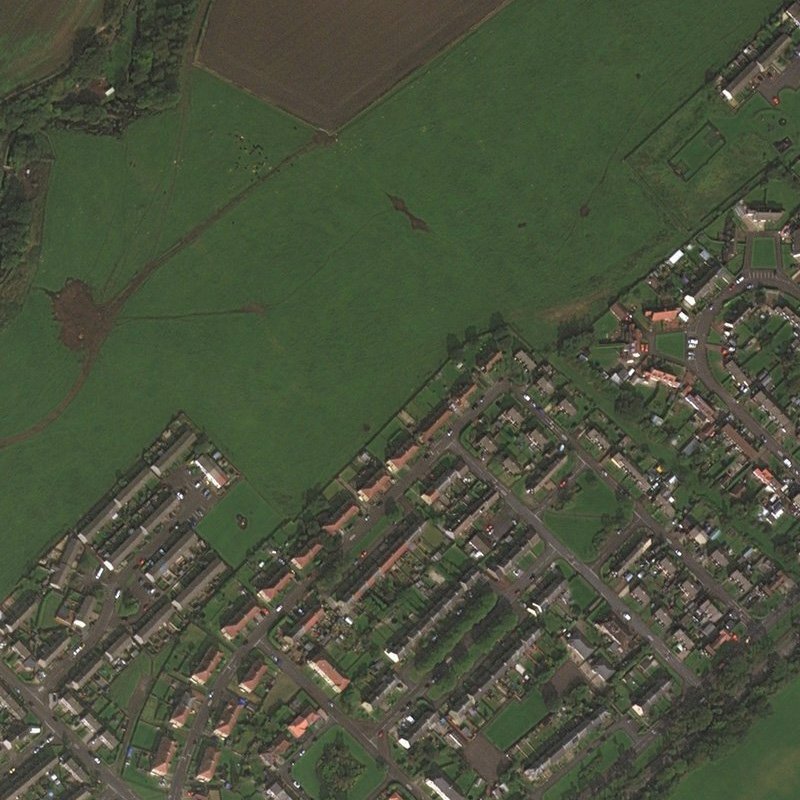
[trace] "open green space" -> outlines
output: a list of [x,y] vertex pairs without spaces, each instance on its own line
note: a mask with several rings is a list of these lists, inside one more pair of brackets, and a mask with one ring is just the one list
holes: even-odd
[[655,335],[655,345],[658,353],[682,361],[685,355],[685,334],[682,332],[670,332]]
[[594,777],[605,771],[621,757],[631,744],[630,738],[622,731],[617,731],[595,750],[584,758],[545,792],[543,800],[560,800],[584,786]]
[[578,478],[576,490],[561,509],[545,511],[544,519],[549,528],[584,561],[592,561],[597,555],[598,547],[604,531],[612,524],[617,524],[621,527],[628,518],[630,511],[627,505],[618,503],[612,491],[593,472],[585,471]]
[[649,195],[676,224],[695,231],[703,221],[710,221],[724,202],[732,203],[774,157],[773,140],[787,135],[791,137],[800,127],[795,120],[789,127],[786,123],[798,106],[794,93],[786,92],[786,99],[793,111],[783,106],[773,107],[757,94],[735,112],[711,85],[701,89],[659,126],[627,157],[627,161]]
[[670,165],[676,173],[680,175],[684,180],[688,180],[710,160],[718,150],[724,146],[725,141],[720,131],[710,123],[705,123],[692,137],[686,141],[669,161]]
[[775,695],[770,704],[772,710],[769,715],[756,721],[746,735],[722,757],[701,767],[689,775],[670,796],[670,800],[693,800],[697,798],[708,800],[795,800],[800,786],[800,743],[796,734],[797,719],[800,712],[800,680],[796,680]]
[[385,769],[377,764],[351,735],[339,727],[333,727],[314,742],[295,763],[292,769],[292,775],[301,785],[304,791],[314,800],[320,800],[324,795],[319,777],[318,766],[326,747],[340,737],[352,757],[360,766],[358,778],[348,791],[341,795],[341,800],[365,800],[380,784],[384,777]]
[[[245,480],[240,480],[198,525],[197,531],[219,554],[229,565],[236,567],[243,561],[248,550],[267,536],[277,525],[280,520],[272,507],[268,505],[252,485]],[[247,528],[241,528],[237,522],[237,515],[243,515],[247,521]]]
[[487,738],[501,750],[505,752],[538,723],[548,712],[540,692],[533,688],[522,700],[513,700],[506,704],[497,716],[485,727],[483,731]]
[[751,266],[755,269],[776,269],[778,265],[778,256],[775,241],[772,236],[754,236],[752,240],[752,259]]
[[12,89],[46,75],[62,66],[70,55],[74,33],[80,28],[94,24],[99,20],[99,12],[103,5],[101,0],[27,0],[23,2],[0,2],[0,96]]
[[[635,6],[589,6],[565,23],[559,4],[513,3],[340,133],[336,142],[291,161],[167,261],[126,305],[82,390],[55,423],[0,452],[0,468],[7,479],[0,503],[8,554],[0,571],[0,588],[4,593],[43,546],[85,512],[180,408],[196,419],[275,510],[276,519],[296,512],[303,490],[326,481],[390,416],[443,358],[447,334],[484,326],[497,310],[535,345],[550,341],[559,321],[601,310],[613,292],[647,271],[680,238],[663,206],[649,201],[622,158],[700,83],[709,64],[723,63],[774,4],[732,0],[723,30],[712,3],[645,1]],[[33,283],[54,290],[69,276],[86,279],[99,296],[108,297],[143,263],[225,204],[234,193],[313,137],[310,129],[198,71],[188,84],[190,102],[157,118],[141,120],[114,141],[65,132],[52,135],[55,160],[46,216],[42,262]],[[59,347],[46,297],[34,290],[22,314],[0,335],[0,436],[22,431],[59,404],[77,371],[75,355]],[[431,230],[413,231],[385,194],[399,195]],[[47,362],[7,355],[11,345],[23,342]],[[608,42],[601,71],[594,54],[597,40]],[[254,143],[262,145],[267,164],[251,157]]]

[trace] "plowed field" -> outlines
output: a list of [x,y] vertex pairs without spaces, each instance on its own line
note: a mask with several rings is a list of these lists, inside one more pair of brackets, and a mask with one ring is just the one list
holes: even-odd
[[504,4],[507,0],[409,0],[403,3],[392,0],[240,0],[214,0],[198,60],[211,71],[300,118],[328,130],[336,130],[403,78]]

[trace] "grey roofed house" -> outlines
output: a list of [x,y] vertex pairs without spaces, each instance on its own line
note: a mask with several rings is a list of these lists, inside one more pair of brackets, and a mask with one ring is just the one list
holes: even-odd
[[104,559],[104,564],[109,570],[113,570],[122,565],[129,556],[143,545],[146,537],[146,533],[141,527],[133,532],[123,536],[115,550],[111,553],[107,553]]
[[[4,780],[0,789],[0,800],[15,800],[25,796],[26,791],[42,780],[40,779],[58,764],[58,756],[54,755],[50,759],[40,762],[40,766],[36,766],[30,771],[20,769],[14,777],[6,777]],[[27,764],[34,760],[35,757],[28,760]]]
[[800,27],[800,0],[796,0],[796,2],[794,2],[787,8],[785,12],[787,16],[795,25]]
[[434,793],[441,800],[465,800],[465,798],[452,787],[447,780],[441,777],[434,779],[426,778],[425,783]]
[[215,559],[198,574],[192,581],[172,602],[173,606],[180,611],[186,610],[191,603],[198,598],[209,589],[212,583],[226,571],[227,565],[219,559]]
[[73,623],[76,627],[83,628],[87,626],[91,617],[96,602],[93,595],[86,595],[81,604],[76,615]]
[[128,651],[135,647],[133,639],[126,631],[122,631],[112,643],[107,648],[105,652],[105,656],[112,665],[116,663],[126,655]]
[[148,465],[144,466],[137,474],[115,497],[114,501],[119,508],[123,507],[137,495],[154,476]]
[[84,716],[80,721],[80,724],[90,732],[94,736],[102,729],[102,723],[90,713]]
[[171,572],[178,562],[185,559],[198,544],[200,540],[194,532],[189,530],[179,538],[159,560],[149,568],[145,575],[147,579],[154,583],[167,572]]
[[192,429],[187,429],[184,433],[175,440],[161,455],[151,467],[151,470],[159,477],[173,465],[197,440],[197,435]]
[[536,363],[526,351],[522,350],[518,350],[514,355],[514,359],[518,361],[527,371],[534,371],[536,368]]
[[76,697],[70,693],[64,695],[58,700],[57,705],[64,713],[74,716],[81,716],[83,713],[83,707]]
[[134,633],[134,639],[138,644],[143,645],[146,643],[168,623],[176,610],[174,606],[170,603],[165,601],[162,607],[158,609],[146,623]]
[[114,750],[119,743],[116,737],[108,731],[104,730],[99,734],[90,742],[89,748],[92,752],[100,747],[104,747],[110,750]]
[[39,599],[35,594],[31,594],[30,602],[25,599],[21,598],[15,601],[4,611],[3,620],[3,626],[8,633],[13,633],[33,615],[39,605]]
[[147,533],[152,534],[155,529],[166,520],[169,515],[180,505],[180,499],[173,495],[166,498],[152,514],[142,523],[141,528]]
[[94,539],[102,528],[107,524],[118,510],[118,506],[112,501],[107,504],[100,512],[87,521],[77,533],[78,539],[85,544],[91,544]]
[[42,669],[46,668],[61,655],[66,651],[70,643],[70,636],[66,630],[61,629],[60,635],[51,636],[45,644],[39,650],[37,656],[37,666]]
[[170,496],[164,500],[156,510],[145,521],[135,533],[124,537],[114,552],[107,556],[104,560],[105,565],[110,569],[114,570],[127,560],[130,555],[142,545],[146,536],[154,531],[181,502],[174,496]]
[[757,57],[756,62],[759,67],[762,71],[766,71],[791,47],[792,41],[790,37],[784,33],[779,36],[764,52]]
[[734,101],[753,84],[756,78],[763,72],[757,63],[752,63],[728,83],[722,92],[725,98],[730,102]]
[[586,660],[594,653],[594,649],[579,636],[573,635],[566,641],[567,647],[578,660]]
[[266,795],[274,800],[292,800],[291,796],[289,795],[279,783],[275,782],[266,790]]
[[104,663],[102,656],[92,661],[86,661],[81,668],[71,680],[66,684],[73,690],[79,690],[94,677],[95,674],[100,670]]
[[50,587],[60,590],[64,588],[68,577],[81,555],[83,548],[83,543],[75,536],[68,536],[62,556],[57,567],[51,576],[49,583]]

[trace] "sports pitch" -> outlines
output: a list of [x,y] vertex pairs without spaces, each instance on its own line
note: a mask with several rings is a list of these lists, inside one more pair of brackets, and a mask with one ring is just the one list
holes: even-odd
[[[279,518],[296,512],[303,490],[333,473],[401,404],[444,357],[446,335],[485,325],[497,310],[535,345],[550,341],[560,320],[601,310],[617,289],[634,281],[681,238],[667,215],[643,193],[622,157],[699,83],[709,62],[722,62],[773,6],[737,0],[728,9],[731,22],[721,31],[713,2],[647,3],[636,6],[589,6],[566,19],[560,5],[514,2],[345,129],[335,142],[200,70],[184,85],[185,103],[162,116],[137,122],[119,141],[59,132],[52,137],[56,155],[46,215],[42,261],[25,309],[0,336],[0,468],[6,480],[0,500],[6,547],[0,585],[5,591],[45,545],[77,520],[177,410],[185,410],[231,458]],[[80,356],[61,346],[45,290],[58,291],[69,277],[86,280],[100,301],[130,289],[91,368],[82,370]],[[401,199],[428,230],[414,229],[386,195]],[[610,43],[599,69],[594,46],[600,40]]]

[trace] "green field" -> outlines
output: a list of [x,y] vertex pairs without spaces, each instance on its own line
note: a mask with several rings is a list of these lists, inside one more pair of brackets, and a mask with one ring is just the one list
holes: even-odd
[[[326,480],[375,432],[443,358],[447,334],[484,326],[497,310],[535,345],[550,341],[558,322],[577,313],[599,312],[617,288],[630,284],[681,238],[666,213],[643,193],[622,157],[702,82],[707,66],[724,62],[774,4],[737,0],[726,7],[727,24],[721,30],[713,3],[645,1],[632,9],[626,4],[587,6],[566,24],[559,4],[513,3],[340,133],[336,143],[297,157],[267,180],[268,169],[313,137],[309,128],[198,71],[184,88],[190,101],[161,117],[139,121],[117,140],[56,131],[51,138],[56,157],[46,213],[42,261],[33,285],[56,290],[68,276],[85,279],[106,298],[148,259],[205,219],[258,175],[262,182],[171,257],[128,302],[82,390],[55,423],[0,452],[0,468],[7,479],[0,502],[7,556],[0,571],[0,595],[53,537],[76,521],[180,408],[201,424],[281,518],[296,512],[303,490]],[[34,289],[22,313],[0,336],[0,436],[22,432],[60,402],[78,370],[77,358],[59,345],[45,295]],[[387,200],[387,193],[401,196],[431,232],[415,232]],[[609,43],[600,71],[593,51],[598,39]],[[254,144],[263,148],[265,164],[252,158]]]
[[0,3],[0,96],[16,87],[46,75],[64,65],[70,54],[74,32],[80,28],[94,24],[99,20],[102,3],[98,0],[27,0],[23,2],[10,2]]
[[[560,510],[549,510],[545,512],[544,519],[549,528],[584,561],[592,561],[597,555],[597,539],[604,527],[603,519],[616,513],[619,505],[612,491],[593,473],[586,471],[579,476],[577,481],[579,489]],[[622,511],[626,520],[629,516],[629,508],[623,505]]]
[[718,129],[710,123],[706,123],[687,141],[683,144],[675,155],[669,161],[670,166],[685,180],[689,180],[698,171],[713,157],[716,152],[724,146],[725,142],[724,138]]
[[593,777],[608,769],[631,744],[630,738],[623,731],[617,731],[591,754],[584,758],[544,793],[544,800],[560,800],[588,782]]
[[796,800],[800,784],[800,743],[796,732],[798,715],[800,711],[800,679],[774,695],[771,704],[772,712],[768,717],[757,720],[742,740],[723,757],[700,768],[688,776],[670,796],[670,800],[756,800]]
[[316,772],[316,766],[326,745],[332,742],[336,736],[341,735],[352,756],[365,767],[355,784],[342,800],[365,800],[382,782],[385,770],[372,759],[349,733],[338,727],[333,727],[312,744],[294,765],[292,769],[292,777],[299,782],[306,793],[314,800],[320,800],[322,795],[319,781]]
[[703,221],[710,221],[721,204],[735,202],[744,186],[749,184],[773,158],[772,142],[777,138],[796,135],[798,122],[786,127],[786,118],[796,120],[798,101],[790,91],[781,97],[791,108],[782,105],[775,109],[758,94],[736,111],[732,110],[713,88],[703,88],[669,117],[627,157],[627,162],[650,196],[676,224],[695,231]]
[[770,236],[754,236],[752,240],[752,258],[751,265],[753,269],[776,269],[778,265],[778,257],[775,240]]
[[682,361],[685,356],[685,334],[682,332],[670,332],[666,333],[656,334],[655,339],[655,347],[660,354]]
[[[262,540],[275,528],[280,520],[274,511],[248,482],[243,480],[237,483],[198,526],[197,531],[219,554],[229,565],[236,567],[243,561],[248,549]],[[240,528],[236,520],[239,513],[247,518],[248,523],[245,529]]]
[[547,709],[540,693],[534,689],[529,692],[522,701],[513,700],[506,704],[500,712],[483,730],[487,738],[501,750],[505,752],[534,727],[547,714]]

